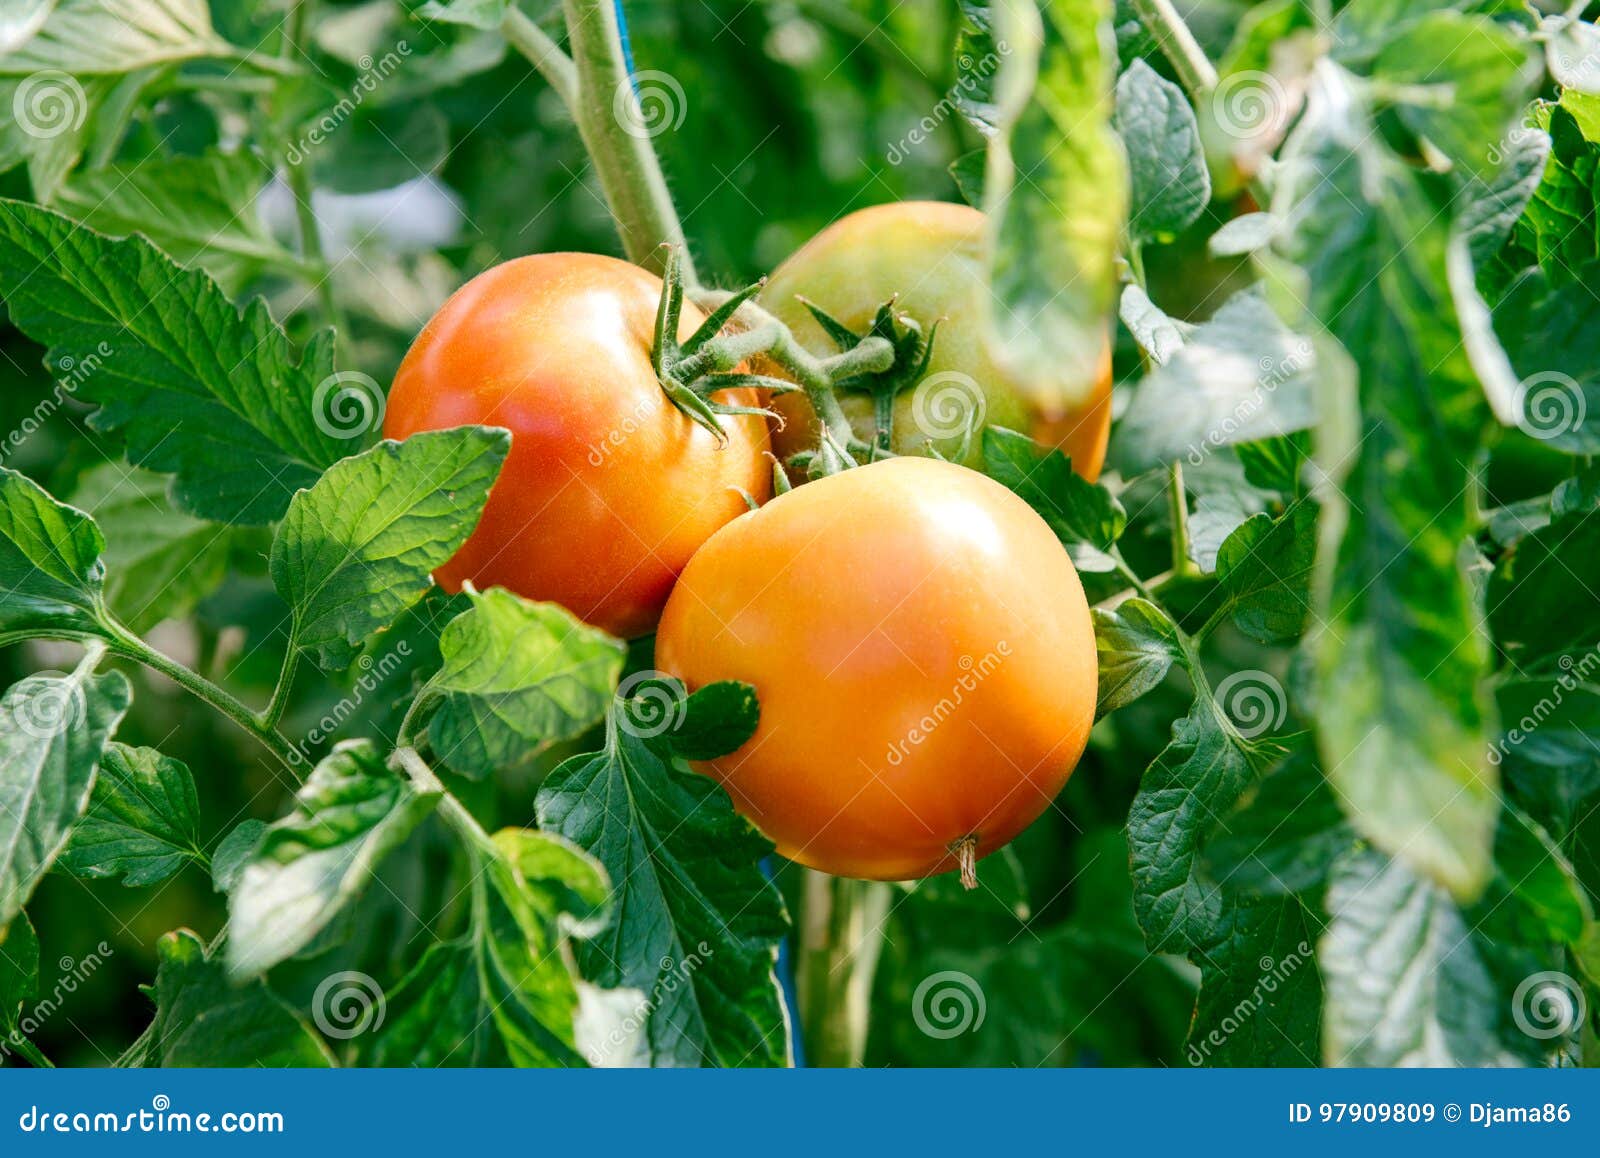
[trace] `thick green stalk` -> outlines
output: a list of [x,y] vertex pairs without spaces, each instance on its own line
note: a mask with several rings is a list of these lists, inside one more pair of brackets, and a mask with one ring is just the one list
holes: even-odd
[[501,30],[507,41],[532,63],[575,116],[579,87],[577,71],[573,62],[552,38],[547,35],[537,24],[517,8],[511,7],[507,12]]
[[[686,285],[698,284],[683,231],[650,138],[656,127],[645,127],[623,52],[613,0],[564,0],[570,48],[577,79],[577,91],[573,106],[574,119],[595,169],[629,260],[658,272],[664,268],[663,245],[680,247],[679,268]],[[668,107],[665,112],[672,117],[682,112]]]
[[859,1067],[864,1062],[873,983],[891,898],[888,884],[832,877],[812,870],[805,870],[797,979],[802,1034],[810,1064],[819,1067]]
[[1133,6],[1140,21],[1155,39],[1192,99],[1197,99],[1217,86],[1219,78],[1215,69],[1170,0],[1133,0]]

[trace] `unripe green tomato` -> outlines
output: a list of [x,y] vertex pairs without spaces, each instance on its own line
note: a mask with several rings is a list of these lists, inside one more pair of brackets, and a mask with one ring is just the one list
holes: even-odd
[[[1111,417],[1109,351],[1083,405],[1051,414],[1030,401],[1033,392],[994,363],[984,345],[983,318],[986,275],[984,214],[971,207],[943,202],[899,202],[859,210],[830,225],[779,266],[760,295],[762,306],[787,324],[810,351],[825,356],[838,350],[799,299],[811,301],[858,333],[865,332],[881,304],[894,297],[896,312],[913,317],[927,334],[938,321],[931,360],[920,383],[903,391],[895,400],[893,450],[898,454],[925,454],[930,443],[946,458],[956,458],[975,409],[982,411],[973,427],[989,424],[1031,433],[1041,444],[1060,447],[1083,476],[1096,479],[1103,462]],[[816,445],[815,417],[801,395],[782,395],[773,403],[786,422],[773,436],[774,451],[783,458]],[[865,393],[841,393],[840,400],[858,435],[870,441],[873,429],[873,402]],[[980,440],[973,436],[962,463],[981,465]]]

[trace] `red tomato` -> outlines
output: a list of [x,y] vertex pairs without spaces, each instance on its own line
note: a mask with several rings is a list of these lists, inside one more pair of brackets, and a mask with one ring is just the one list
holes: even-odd
[[[649,357],[662,282],[651,273],[616,259],[576,252],[521,257],[490,269],[461,288],[427,324],[404,359],[389,395],[383,433],[398,440],[420,431],[477,423],[508,428],[514,434],[510,454],[475,533],[435,577],[445,588],[502,586],[528,598],[558,602],[594,625],[626,638],[651,630],[681,569],[710,534],[748,508],[741,490],[760,502],[770,494],[767,426],[759,415],[724,419],[726,446],[681,413],[661,391]],[[704,317],[686,302],[679,337],[688,337]],[[722,400],[754,405],[754,391],[731,391]]]
[[701,767],[726,786],[737,806],[793,860],[834,874],[875,879],[915,878],[954,868],[958,843],[971,839],[981,856],[1008,843],[1054,799],[1083,751],[1094,716],[1098,667],[1089,610],[1075,569],[1055,535],[1026,503],[997,483],[962,466],[903,456],[808,483],[733,521],[710,538],[686,568],[664,612],[655,646],[658,666],[694,689],[725,678],[754,684],[760,700],[759,730],[739,751]]

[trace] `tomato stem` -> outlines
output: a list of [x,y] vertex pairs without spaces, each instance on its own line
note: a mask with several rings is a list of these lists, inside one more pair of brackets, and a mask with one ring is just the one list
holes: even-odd
[[864,1062],[873,982],[890,907],[891,891],[886,883],[833,877],[807,868],[804,875],[797,976],[801,1027],[811,1064],[821,1067],[857,1067]]
[[[697,280],[681,224],[651,140],[662,127],[646,122],[625,58],[613,0],[563,0],[577,89],[571,104],[577,128],[592,161],[629,260],[660,273],[663,267],[662,243],[683,248],[679,261],[683,279],[692,286]],[[669,103],[664,115],[680,118],[684,110]]]
[[1152,34],[1186,90],[1196,100],[1216,87],[1219,80],[1217,71],[1170,0],[1131,0],[1140,23]]
[[976,871],[977,853],[979,842],[976,834],[971,834],[951,843],[948,850],[957,858],[960,882],[964,890],[973,890],[977,888],[978,882]]
[[539,25],[516,7],[511,5],[508,9],[500,30],[509,43],[530,61],[564,103],[575,119],[579,87],[577,70],[573,61]]

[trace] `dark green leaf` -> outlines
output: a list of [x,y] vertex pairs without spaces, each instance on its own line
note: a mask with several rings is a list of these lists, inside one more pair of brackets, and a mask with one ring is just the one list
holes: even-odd
[[[562,834],[597,857],[618,885],[617,920],[578,951],[585,972],[605,985],[639,990],[650,1004],[646,1032],[650,1061],[657,1065],[783,1065],[789,1060],[787,1018],[774,972],[778,944],[788,927],[782,900],[759,866],[773,846],[733,809],[726,792],[712,780],[673,763],[668,727],[678,712],[660,705],[642,717],[620,697],[613,712],[605,750],[567,760],[548,776],[535,801],[540,826]],[[732,709],[731,729],[742,732],[749,719],[741,699],[698,705],[700,711]],[[694,729],[701,736],[713,725],[704,721]],[[652,693],[673,686],[656,682]]]
[[1308,894],[1322,888],[1337,857],[1355,847],[1359,838],[1344,815],[1308,744],[1297,745],[1287,758],[1243,794],[1236,806],[1221,816],[1206,842],[1205,859],[1208,873],[1231,891],[1270,895],[1291,893]]
[[1141,60],[1134,60],[1116,83],[1113,124],[1126,150],[1131,191],[1131,230],[1136,240],[1145,241],[1173,236],[1194,222],[1210,201],[1211,185],[1195,113],[1179,87],[1161,77]]
[[711,760],[733,752],[745,744],[754,734],[759,722],[759,706],[755,690],[751,685],[737,681],[721,681],[707,685],[694,693],[685,701],[683,720],[669,735],[674,754],[688,760]]
[[26,1001],[38,995],[40,950],[36,934],[26,913],[20,913],[0,940],[0,1042],[9,1044],[18,1031],[21,1008]]
[[1600,335],[1594,326],[1593,295],[1600,292],[1600,260],[1570,272],[1571,281],[1559,285],[1540,270],[1531,270],[1512,284],[1494,311],[1494,326],[1520,380],[1516,402],[1516,422],[1522,431],[1550,447],[1574,455],[1600,454]]
[[984,428],[982,444],[985,472],[1016,493],[1039,513],[1068,548],[1080,570],[1110,570],[1112,562],[1103,555],[1120,537],[1128,519],[1119,501],[1104,487],[1087,481],[1073,471],[1069,461],[1058,449],[1042,450],[1028,436],[993,426]]
[[104,572],[101,556],[106,544],[95,522],[81,511],[57,502],[29,478],[0,466],[0,642],[19,637],[57,632],[73,635],[104,633],[98,615]]
[[1315,561],[1317,507],[1309,501],[1300,501],[1276,519],[1264,514],[1253,515],[1224,541],[1217,555],[1217,574],[1237,627],[1252,639],[1269,644],[1297,639],[1310,611],[1310,583]]
[[196,934],[182,928],[163,937],[157,947],[160,962],[153,991],[157,1006],[150,1049],[153,1063],[165,1067],[329,1067],[334,1062],[325,1045],[309,1025],[258,981],[239,987],[228,979],[221,964],[208,958],[205,947]]
[[1093,609],[1093,618],[1099,667],[1097,717],[1116,710],[1146,694],[1164,680],[1173,663],[1183,658],[1175,623],[1157,606],[1139,597],[1131,597],[1112,610]]
[[267,823],[256,819],[246,819],[233,828],[219,843],[212,857],[213,889],[219,893],[231,893],[242,875],[243,871],[268,828]]
[[[336,426],[328,404],[342,401],[343,379],[333,373],[331,334],[320,335],[300,357],[258,298],[240,312],[204,273],[180,268],[144,239],[110,240],[69,219],[24,203],[0,199],[0,288],[15,326],[49,348],[52,365],[69,368],[76,393],[102,406],[91,421],[98,429],[125,433],[130,461],[161,473],[176,474],[175,497],[184,508],[202,517],[238,523],[266,523],[281,517],[295,491],[310,484],[372,426],[370,421],[354,431]],[[368,419],[377,400],[367,393]]]
[[1312,916],[1298,898],[1286,897],[1254,902],[1228,899],[1210,938],[1194,952],[1204,976],[1184,1055],[1191,1065],[1315,1067],[1319,1059],[1322,993],[1314,947],[1319,933]]
[[499,588],[471,595],[473,607],[447,624],[440,643],[444,664],[421,694],[439,700],[427,732],[432,750],[455,772],[477,778],[528,759],[550,743],[578,735],[604,716],[626,654],[623,645],[554,604],[531,603]]
[[187,861],[205,862],[198,835],[199,805],[192,775],[185,765],[150,748],[133,748],[114,742],[106,747],[86,815],[75,828],[59,864],[70,873],[89,878],[121,878],[124,885],[136,887],[160,883],[179,871]]

